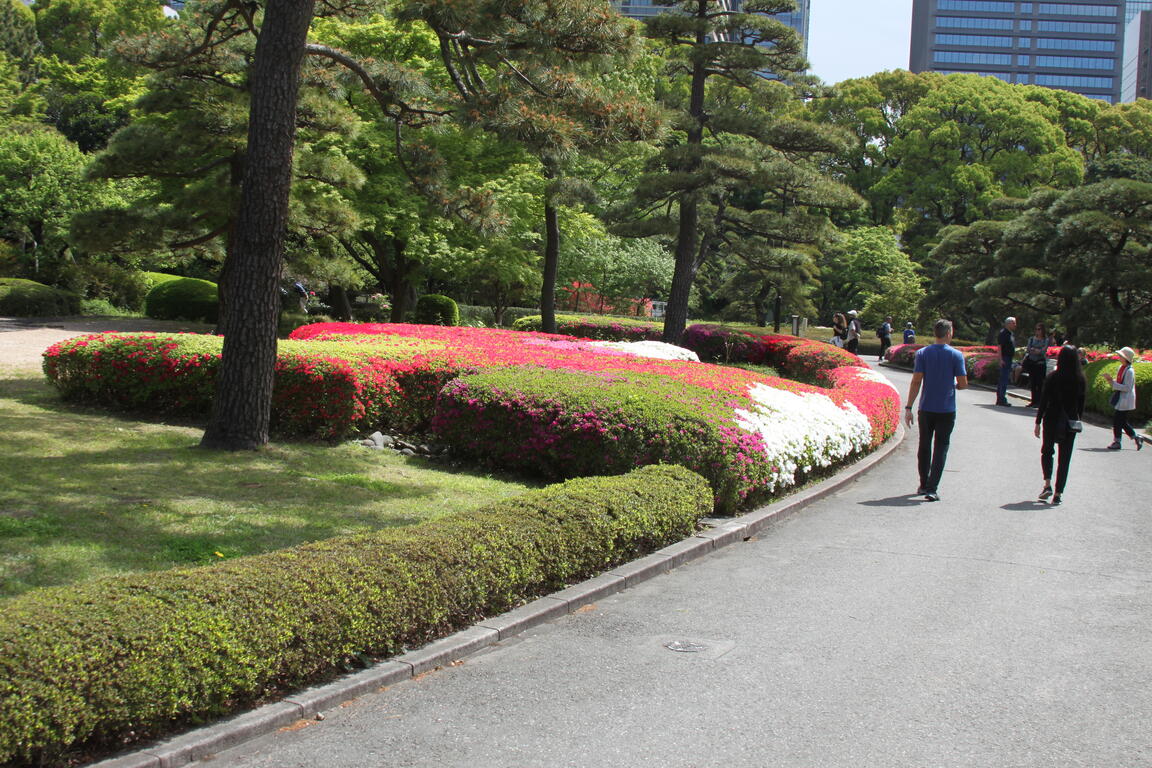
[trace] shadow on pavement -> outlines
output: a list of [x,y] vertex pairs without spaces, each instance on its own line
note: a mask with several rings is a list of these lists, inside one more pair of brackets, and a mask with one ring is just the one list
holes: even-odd
[[1047,501],[1034,500],[1025,501],[1006,504],[1001,506],[1000,509],[1011,511],[1031,511],[1051,506]]
[[859,502],[859,505],[865,506],[886,507],[900,507],[917,506],[928,503],[921,494],[910,493],[897,496]]

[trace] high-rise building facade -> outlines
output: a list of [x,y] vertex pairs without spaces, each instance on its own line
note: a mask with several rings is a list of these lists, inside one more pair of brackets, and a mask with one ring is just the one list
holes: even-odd
[[[792,27],[800,35],[803,48],[803,54],[807,59],[810,10],[811,0],[796,0],[796,10],[778,15],[776,18]],[[613,0],[615,5],[624,16],[641,20],[669,10],[668,3],[657,0]],[[740,10],[743,0],[727,0],[727,5],[735,10]]]
[[1131,102],[1139,98],[1145,99],[1152,98],[1152,11],[1140,10],[1127,23],[1123,47],[1121,102]]
[[1140,11],[1139,5],[1152,5],[1152,0],[1083,0],[1079,2],[1024,2],[1020,0],[914,0],[909,70],[914,72],[971,73],[993,76],[1012,83],[1033,84],[1067,90],[1115,103],[1121,98],[1122,58],[1126,14]]

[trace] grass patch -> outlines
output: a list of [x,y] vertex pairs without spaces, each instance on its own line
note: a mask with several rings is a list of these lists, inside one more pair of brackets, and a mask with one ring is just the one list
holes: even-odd
[[349,444],[276,443],[259,452],[222,453],[198,450],[200,427],[151,423],[64,404],[37,371],[10,372],[0,382],[0,455],[5,456],[0,488],[0,598],[44,586],[77,583],[107,575],[160,570],[272,551],[304,542],[411,524],[515,495],[532,485],[521,479],[503,478]]

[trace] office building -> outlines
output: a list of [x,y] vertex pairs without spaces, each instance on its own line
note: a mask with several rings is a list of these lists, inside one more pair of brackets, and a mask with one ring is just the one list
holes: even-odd
[[1126,16],[1135,16],[1152,1],[1088,0],[1081,2],[1023,2],[1019,0],[914,0],[910,60],[910,71],[963,72],[992,76],[1011,83],[1031,84],[1063,89],[1114,103],[1121,97],[1123,49]]
[[[657,0],[614,0],[614,4],[624,16],[641,20],[666,12],[669,8],[668,3]],[[803,55],[807,59],[810,10],[811,0],[796,0],[797,7],[795,11],[779,14],[776,18],[792,27],[800,35],[803,48]],[[739,10],[742,4],[742,0],[727,0],[727,5],[735,10]]]
[[1139,98],[1145,99],[1152,98],[1152,11],[1142,9],[1132,17],[1126,27],[1123,48],[1121,102],[1131,102]]

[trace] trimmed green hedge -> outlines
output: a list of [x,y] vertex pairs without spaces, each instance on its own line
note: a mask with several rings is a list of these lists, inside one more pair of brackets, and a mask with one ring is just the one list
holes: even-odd
[[43,317],[77,315],[80,311],[80,295],[55,288],[30,280],[15,278],[2,278],[0,282],[0,315],[19,317]]
[[449,297],[437,294],[425,294],[417,300],[413,313],[412,322],[416,324],[429,325],[456,326],[460,325],[460,315],[457,303]]
[[[1088,385],[1085,405],[1087,410],[1111,415],[1114,409],[1109,402],[1113,391],[1108,383],[1103,377],[1103,373],[1109,373],[1114,377],[1118,372],[1121,361],[1114,359],[1104,359],[1088,364],[1085,369]],[[1144,421],[1152,418],[1152,364],[1137,361],[1134,366],[1137,395],[1136,409],[1130,413],[1130,418],[1136,421]]]
[[[646,340],[661,341],[663,332],[663,324],[658,321],[616,316],[556,315],[557,333],[582,338],[610,341],[639,341]],[[512,330],[540,332],[542,327],[542,319],[540,315],[531,315],[516,320],[512,325]]]
[[145,315],[154,319],[216,322],[219,314],[218,284],[209,281],[185,277],[159,283],[150,290],[145,299]]
[[711,511],[711,493],[704,479],[678,466],[649,466],[624,476],[573,480],[472,512],[455,514],[414,527],[334,539],[201,568],[107,579],[71,588],[40,589],[5,602],[0,623],[0,762],[63,763],[70,748],[117,748],[182,724],[193,724],[334,674],[364,656],[390,656],[691,535],[699,519]]

